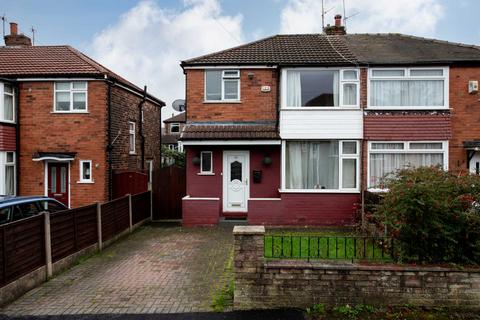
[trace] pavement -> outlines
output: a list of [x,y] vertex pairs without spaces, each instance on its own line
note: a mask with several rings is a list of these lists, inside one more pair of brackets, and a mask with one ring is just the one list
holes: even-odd
[[[229,279],[225,272],[225,267],[232,255],[233,239],[231,229],[223,228],[189,228],[149,225],[140,228],[131,235],[107,248],[102,252],[84,261],[29,292],[12,303],[0,309],[0,315],[17,319],[35,319],[31,316],[62,316],[60,317],[42,317],[38,319],[244,319],[235,314],[196,314],[200,312],[210,312],[214,293],[227,285]],[[160,315],[146,316],[161,313],[171,314],[164,316]]]

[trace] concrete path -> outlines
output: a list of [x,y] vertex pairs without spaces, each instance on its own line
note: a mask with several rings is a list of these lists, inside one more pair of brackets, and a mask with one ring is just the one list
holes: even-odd
[[30,315],[120,314],[179,313],[211,311],[212,296],[216,288],[224,286],[227,281],[224,270],[226,264],[232,253],[233,237],[230,229],[222,228],[198,228],[186,229],[179,227],[160,227],[155,225],[143,227],[127,238],[111,246],[98,255],[92,257],[37,288],[0,310],[0,314],[11,316]]

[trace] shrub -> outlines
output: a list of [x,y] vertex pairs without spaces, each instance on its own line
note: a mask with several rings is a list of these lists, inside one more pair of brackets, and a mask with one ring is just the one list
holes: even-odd
[[401,261],[427,263],[453,263],[480,264],[480,177],[473,175],[456,175],[434,167],[424,167],[415,169],[409,168],[398,171],[394,178],[386,179],[385,183],[389,190],[375,207],[373,216],[377,223],[384,226],[387,235],[393,237],[396,241],[398,257]]
[[177,166],[182,168],[185,167],[185,153],[174,150],[172,150],[167,147],[163,145],[161,147],[162,157],[167,160],[164,161],[167,163],[163,163],[162,166],[176,165]]

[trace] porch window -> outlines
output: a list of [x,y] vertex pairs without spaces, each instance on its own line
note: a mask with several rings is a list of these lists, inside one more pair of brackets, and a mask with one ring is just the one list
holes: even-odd
[[180,131],[180,124],[178,123],[171,123],[170,126],[170,133],[179,133]]
[[136,150],[136,145],[135,147],[136,141],[135,122],[128,122],[129,134],[129,154],[135,154]]
[[370,69],[370,79],[369,106],[375,108],[375,107],[394,108],[421,108],[425,109],[432,108],[448,108],[447,100],[448,88],[448,69],[444,68],[400,68],[396,69]]
[[209,102],[222,101],[239,101],[240,97],[240,70],[205,70],[205,101]]
[[87,82],[83,81],[77,81],[73,82],[55,82],[55,103],[54,112],[87,112]]
[[369,142],[369,175],[368,186],[371,188],[382,188],[381,184],[383,179],[388,176],[395,173],[397,170],[408,167],[435,166],[439,166],[446,168],[448,162],[447,157],[447,142],[437,141],[429,141],[427,142]]
[[4,84],[3,85],[3,107],[0,111],[0,120],[2,121],[9,122],[13,122],[15,121],[14,114],[15,109],[14,106],[15,104],[14,89],[12,85],[6,83]]
[[210,151],[202,151],[200,155],[201,165],[200,163],[201,171],[200,173],[209,173],[209,174],[213,173],[213,161],[212,152]]
[[90,160],[80,160],[80,182],[83,183],[91,183],[93,182],[92,173],[92,161]]
[[359,71],[355,69],[334,70],[328,69],[292,69],[286,71],[286,82],[285,86],[286,100],[284,103],[286,107],[359,107]]
[[286,189],[309,190],[345,190],[358,191],[358,176],[359,150],[357,141],[344,141],[332,140],[330,141],[290,141],[286,142]]

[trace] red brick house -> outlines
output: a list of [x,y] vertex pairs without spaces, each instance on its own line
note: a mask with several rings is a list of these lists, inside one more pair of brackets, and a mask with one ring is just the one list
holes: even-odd
[[477,91],[480,78],[480,48],[473,46],[397,34],[347,34],[341,24],[341,17],[337,15],[335,26],[329,27],[325,34],[278,35],[219,52],[184,61],[181,65],[186,76],[186,125],[181,137],[187,156],[187,195],[183,200],[183,221],[185,225],[212,225],[222,219],[242,218],[253,224],[304,225],[348,225],[354,222],[355,208],[362,200],[363,190],[382,190],[381,179],[388,174],[407,165],[419,166],[440,165],[449,170],[478,172],[480,165],[480,103]]
[[179,142],[180,135],[185,126],[186,120],[186,116],[185,112],[183,112],[178,114],[164,120],[164,124],[165,124],[162,137],[162,145],[163,145],[170,149],[179,151],[183,151],[183,147],[180,141]]
[[5,37],[6,46],[0,48],[0,71],[2,94],[0,134],[0,194],[15,195],[47,195],[58,199],[71,207],[75,207],[99,201],[105,201],[113,197],[113,178],[115,173],[123,171],[146,172],[160,166],[160,112],[163,102],[119,76],[70,46],[32,46],[29,37],[17,34],[16,24],[11,24],[11,34]]

